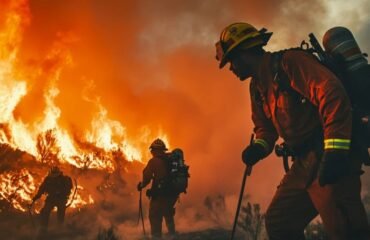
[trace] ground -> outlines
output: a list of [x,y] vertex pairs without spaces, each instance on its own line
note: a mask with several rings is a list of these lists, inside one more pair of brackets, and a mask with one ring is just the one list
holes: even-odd
[[[43,237],[38,237],[37,230],[38,229],[36,216],[31,217],[28,213],[14,212],[0,212],[0,228],[1,236],[8,236],[6,240],[28,240],[32,239],[37,240],[51,240],[104,240],[141,240],[150,239],[144,237],[141,233],[141,228],[135,224],[130,228],[126,228],[127,232],[123,229],[115,226],[107,228],[99,227],[91,228],[91,225],[85,224],[83,223],[89,218],[81,217],[81,215],[89,215],[91,221],[97,221],[90,214],[90,210],[89,212],[76,213],[67,215],[67,220],[63,228],[58,227],[55,220],[55,212],[51,217],[49,233]],[[177,240],[225,240],[230,238],[230,230],[218,228],[196,231],[180,232]],[[135,231],[135,236],[130,236],[131,231]],[[235,240],[242,239],[243,238],[235,238]]]

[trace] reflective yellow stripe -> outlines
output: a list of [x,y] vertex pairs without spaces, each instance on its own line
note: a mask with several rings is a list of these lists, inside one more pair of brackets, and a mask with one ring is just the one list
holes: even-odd
[[265,148],[266,152],[269,152],[270,150],[269,144],[264,140],[262,139],[255,139],[254,142],[254,144],[260,144]]
[[340,149],[349,150],[350,148],[351,140],[349,139],[328,139],[324,140],[324,149]]

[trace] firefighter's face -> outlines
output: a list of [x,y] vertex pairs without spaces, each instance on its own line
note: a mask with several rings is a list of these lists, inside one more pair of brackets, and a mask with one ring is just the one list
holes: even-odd
[[230,71],[231,71],[241,80],[239,81],[243,81],[253,76],[252,66],[253,64],[253,57],[248,54],[244,52],[245,53],[233,53],[230,57]]

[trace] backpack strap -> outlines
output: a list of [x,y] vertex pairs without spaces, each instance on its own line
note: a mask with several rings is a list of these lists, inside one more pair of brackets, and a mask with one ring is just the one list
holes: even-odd
[[262,106],[264,102],[264,97],[260,91],[258,89],[254,80],[253,78],[250,83],[250,91],[251,97],[257,105]]
[[295,50],[306,51],[300,48],[290,48],[292,49],[288,49],[273,53],[272,58],[272,69],[274,74],[274,78],[273,80],[277,85],[278,86],[277,93],[282,92],[286,92],[294,98],[303,103],[306,102],[306,98],[303,96],[292,87],[291,84],[290,80],[282,65],[282,59],[285,52],[289,50]]
[[273,81],[277,84],[278,88],[278,91],[285,92],[290,92],[294,91],[290,84],[290,81],[282,66],[282,62],[283,54],[288,50],[284,50],[277,52],[273,53],[272,58],[272,69],[274,74],[274,78]]

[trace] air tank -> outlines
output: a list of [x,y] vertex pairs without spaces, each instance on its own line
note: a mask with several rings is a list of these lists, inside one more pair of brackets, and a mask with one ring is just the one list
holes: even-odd
[[368,62],[365,56],[361,51],[351,31],[344,27],[335,27],[330,29],[324,34],[323,41],[323,45],[325,49],[326,53],[332,56],[334,59],[339,60],[339,63],[343,66],[345,71],[350,72],[355,71],[367,65]]

